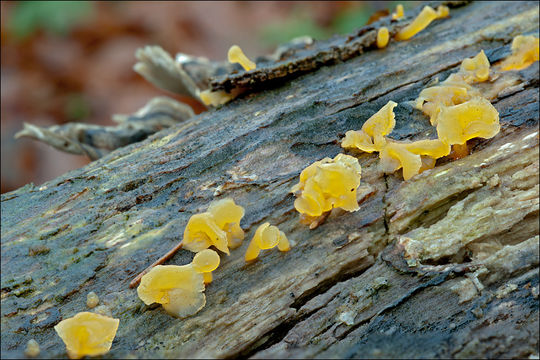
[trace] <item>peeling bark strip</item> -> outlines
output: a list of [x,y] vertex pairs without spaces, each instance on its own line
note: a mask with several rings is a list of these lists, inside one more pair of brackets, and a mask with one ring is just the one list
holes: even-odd
[[[475,140],[471,156],[440,164],[404,183],[400,174],[381,175],[376,154],[358,154],[362,169],[363,198],[357,213],[332,212],[327,220],[314,230],[300,224],[289,191],[302,169],[316,160],[342,152],[338,142],[347,130],[361,128],[364,121],[390,100],[398,102],[393,138],[425,138],[436,134],[428,119],[409,104],[429,82],[447,77],[466,58],[484,49],[493,63],[508,53],[513,35],[538,32],[539,9],[537,2],[477,2],[453,10],[450,18],[432,24],[408,42],[391,42],[389,46],[292,80],[285,86],[233,102],[153,135],[144,141],[117,150],[92,163],[39,186],[30,185],[2,196],[1,357],[21,357],[29,338],[37,339],[44,357],[65,357],[65,348],[51,326],[85,309],[86,294],[94,290],[102,304],[94,310],[120,318],[120,326],[108,357],[173,358],[254,356],[259,357],[527,357],[538,353],[538,188],[539,62],[516,74],[516,84],[495,94],[494,106],[499,110],[502,130],[493,140]],[[182,320],[172,318],[159,307],[145,306],[128,286],[131,279],[180,240],[189,216],[206,209],[210,200],[228,195],[247,210],[241,224],[249,240],[260,223],[268,221],[284,231],[293,245],[289,253],[267,252],[251,265],[242,259],[248,242],[222,259],[206,292],[207,304],[196,316]],[[182,249],[166,263],[182,265],[189,263],[194,255]],[[432,238],[443,245],[435,249],[430,248]]]

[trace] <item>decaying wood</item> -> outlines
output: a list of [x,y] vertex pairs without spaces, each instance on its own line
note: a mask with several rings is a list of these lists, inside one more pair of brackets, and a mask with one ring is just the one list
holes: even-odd
[[[144,141],[117,150],[92,163],[39,186],[29,185],[2,196],[2,357],[22,356],[27,339],[36,338],[45,357],[65,357],[65,348],[52,327],[62,319],[86,310],[86,293],[94,290],[102,300],[97,310],[120,319],[119,329],[108,357],[273,357],[527,357],[538,354],[539,230],[538,63],[513,75],[512,85],[496,89],[491,82],[492,102],[500,114],[502,132],[492,139],[471,141],[471,155],[455,161],[439,161],[436,167],[404,182],[400,173],[385,175],[379,170],[377,154],[356,153],[362,166],[362,183],[359,192],[360,210],[352,213],[334,211],[316,230],[300,224],[289,189],[297,182],[300,171],[312,162],[341,152],[339,141],[347,130],[360,128],[365,120],[390,100],[397,101],[395,139],[417,139],[436,136],[427,118],[410,104],[425,86],[456,71],[461,61],[484,49],[492,64],[507,56],[513,35],[538,33],[539,6],[536,2],[475,2],[452,10],[451,18],[435,22],[408,42],[392,42],[387,49],[368,51],[359,56],[290,80],[282,86],[252,94],[149,137]],[[179,241],[189,216],[204,211],[212,200],[228,196],[247,209],[241,224],[248,240],[262,221],[280,226],[293,244],[290,252],[264,251],[255,263],[245,264],[243,256],[247,243],[223,257],[206,292],[207,304],[197,315],[183,320],[170,317],[158,306],[145,306],[128,286],[132,278]],[[194,255],[182,249],[167,264],[188,264]]]

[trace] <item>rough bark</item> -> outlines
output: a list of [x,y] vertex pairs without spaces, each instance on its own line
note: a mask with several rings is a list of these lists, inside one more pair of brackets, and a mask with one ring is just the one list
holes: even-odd
[[[59,321],[86,309],[86,294],[92,290],[101,297],[102,310],[121,320],[109,357],[351,357],[525,357],[538,352],[538,181],[538,62],[515,75],[511,86],[497,89],[492,102],[500,114],[502,132],[491,140],[474,140],[473,154],[460,160],[439,162],[435,168],[404,182],[400,173],[385,175],[379,172],[377,154],[358,154],[363,176],[357,213],[333,212],[324,224],[313,230],[299,223],[289,190],[303,168],[315,161],[341,152],[339,141],[347,130],[360,128],[365,120],[390,100],[397,101],[395,139],[416,139],[436,136],[426,117],[409,104],[428,83],[454,72],[463,59],[484,50],[493,64],[508,54],[513,35],[538,32],[538,3],[478,2],[454,9],[449,19],[438,20],[408,42],[392,42],[387,49],[368,51],[347,61],[320,68],[281,85],[236,100],[216,110],[208,111],[181,125],[159,132],[142,142],[124,147],[90,164],[39,186],[29,185],[2,196],[2,357],[21,357],[27,340],[33,337],[40,343],[43,357],[65,357],[65,347],[52,328]],[[267,221],[280,227],[294,244],[290,252],[265,251],[257,262],[246,265],[242,257],[247,244],[225,256],[206,290],[207,304],[196,316],[181,320],[168,316],[160,306],[145,306],[128,286],[133,277],[180,240],[189,216],[204,210],[213,199],[230,196],[247,211],[241,224],[249,240],[259,224]],[[187,264],[194,254],[182,250],[167,263]],[[420,257],[411,255],[417,247],[425,250]]]

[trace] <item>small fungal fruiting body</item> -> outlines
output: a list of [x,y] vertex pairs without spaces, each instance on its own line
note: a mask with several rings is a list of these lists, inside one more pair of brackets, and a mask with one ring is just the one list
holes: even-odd
[[227,103],[235,98],[239,95],[245,91],[241,88],[236,88],[228,92],[222,90],[212,91],[209,89],[202,91],[198,93],[199,97],[204,104],[208,106],[209,105],[216,107],[223,104]]
[[30,339],[27,343],[26,348],[24,352],[26,356],[31,357],[37,357],[40,353],[40,349],[39,345],[37,341],[33,339]]
[[189,220],[184,232],[183,243],[185,249],[195,252],[201,251],[213,245],[222,252],[229,254],[229,248],[235,248],[241,245],[244,237],[244,233],[239,224],[244,214],[244,209],[240,206],[236,205],[232,199],[226,198],[210,205],[208,211],[200,214],[193,215]]
[[425,28],[434,20],[438,17],[437,13],[434,9],[429,6],[425,6],[417,17],[407,26],[399,31],[396,35],[396,40],[402,41],[403,40],[407,40],[411,38],[419,32]]
[[393,13],[392,14],[392,18],[393,20],[397,20],[403,17],[404,15],[404,8],[402,4],[398,4],[396,7],[396,11]]
[[203,274],[204,282],[206,284],[212,283],[212,272],[218,267],[220,263],[220,259],[218,253],[210,249],[206,249],[197,253],[193,259],[192,263],[194,270],[198,272]]
[[519,35],[514,38],[511,46],[512,54],[505,59],[500,66],[503,71],[516,70],[521,70],[526,68],[536,61],[539,61],[540,56],[539,41],[540,39],[532,35],[527,36]]
[[439,5],[437,8],[437,18],[445,18],[449,16],[450,11],[448,7],[444,5]]
[[380,27],[377,34],[377,39],[376,43],[378,48],[385,48],[387,45],[389,41],[389,32],[387,28],[385,27]]
[[67,352],[70,358],[78,359],[84,356],[95,356],[107,353],[110,349],[118,328],[119,323],[119,319],[115,319],[105,316],[88,312],[80,312],[73,317],[63,320],[54,327],[55,330],[66,345]]
[[326,158],[320,161],[315,162],[303,170],[300,175],[300,182],[290,190],[297,195],[294,205],[299,212],[310,217],[318,217],[334,208],[341,208],[347,211],[354,211],[358,210],[358,203],[356,198],[358,185],[360,185],[361,169],[357,159],[351,156],[343,154],[338,154],[334,159]]
[[88,308],[93,308],[97,306],[99,302],[99,298],[95,292],[89,292],[87,295],[87,301],[86,303]]
[[193,315],[203,308],[206,302],[204,292],[204,279],[203,274],[195,270],[192,264],[182,266],[172,265],[158,265],[142,277],[141,282],[137,289],[137,293],[140,299],[146,304],[159,303],[170,315],[181,318]]
[[245,256],[245,261],[247,262],[255,260],[258,256],[261,250],[270,249],[277,246],[280,251],[290,251],[290,245],[288,240],[284,233],[275,226],[273,226],[268,223],[264,223],[258,227],[247,249]]
[[384,136],[390,133],[393,129],[395,125],[395,116],[393,110],[397,105],[394,101],[390,101],[366,121],[362,127],[362,129],[358,131],[351,130],[347,132],[345,137],[342,142],[342,148],[355,148],[370,153],[376,151],[380,151],[384,145]]
[[228,61],[231,63],[238,63],[243,67],[245,71],[249,71],[256,68],[256,64],[247,58],[247,57],[243,52],[239,46],[235,45],[232,45],[228,52]]
[[467,140],[478,137],[485,138],[490,138],[496,135],[500,131],[499,118],[499,113],[487,99],[477,97],[459,105],[443,107],[438,117],[437,130],[438,136],[440,140],[448,144],[465,144]]

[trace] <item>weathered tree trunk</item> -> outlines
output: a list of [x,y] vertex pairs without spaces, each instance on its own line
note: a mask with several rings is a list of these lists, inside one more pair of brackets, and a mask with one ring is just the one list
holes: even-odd
[[[461,61],[484,50],[493,64],[508,54],[513,35],[538,32],[538,2],[480,2],[453,9],[450,18],[436,21],[408,42],[393,42],[385,49],[367,51],[344,62],[326,66],[278,86],[254,93],[114,152],[97,161],[37,187],[30,185],[2,196],[2,357],[22,356],[27,339],[36,338],[45,357],[65,357],[65,347],[52,328],[59,321],[86,309],[86,295],[90,290],[99,294],[103,308],[121,321],[109,357],[496,357],[527,357],[538,352],[538,183],[538,62],[516,74],[511,86],[499,89],[492,102],[499,112],[502,130],[494,139],[474,141],[473,154],[460,160],[441,162],[433,169],[404,182],[400,173],[385,175],[379,172],[377,154],[357,154],[363,169],[359,212],[333,212],[324,224],[313,230],[299,223],[289,190],[303,168],[315,161],[342,152],[339,141],[347,130],[356,129],[389,100],[397,101],[396,128],[391,136],[397,139],[433,137],[436,133],[426,117],[409,104],[428,83],[456,71]],[[279,226],[294,244],[290,252],[267,251],[253,264],[245,265],[243,255],[247,244],[222,257],[222,264],[214,273],[214,281],[206,289],[207,304],[197,315],[181,320],[168,316],[160,306],[145,306],[128,286],[131,279],[180,240],[189,216],[204,211],[211,200],[228,196],[247,209],[241,224],[250,240],[257,226],[266,221]],[[442,255],[426,259],[404,258],[403,244],[411,239],[426,247],[438,244]],[[194,255],[183,249],[167,263],[186,265]]]

